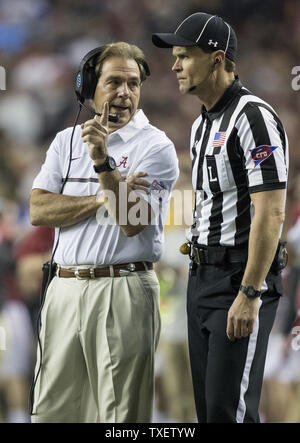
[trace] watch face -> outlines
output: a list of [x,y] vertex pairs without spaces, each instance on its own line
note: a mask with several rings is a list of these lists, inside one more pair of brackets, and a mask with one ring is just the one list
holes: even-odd
[[253,286],[245,286],[241,285],[240,289],[247,297],[252,298],[260,297],[261,293],[258,289],[257,291]]
[[109,166],[111,169],[115,169],[116,165],[116,164],[115,160],[111,157],[108,157],[108,162]]
[[248,287],[248,295],[251,296],[251,297],[255,295],[255,291],[252,287]]

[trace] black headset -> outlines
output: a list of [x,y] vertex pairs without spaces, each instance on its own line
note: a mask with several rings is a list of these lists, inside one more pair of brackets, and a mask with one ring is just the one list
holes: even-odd
[[[75,87],[75,92],[79,103],[83,104],[86,99],[93,99],[97,84],[98,80],[97,76],[95,72],[95,61],[96,57],[100,56],[104,50],[109,46],[107,45],[96,48],[87,53],[83,58],[80,64],[78,72],[76,76]],[[145,77],[140,67],[143,67],[145,72],[146,76],[150,76],[150,69],[146,61],[142,59],[138,58],[136,61],[138,65],[140,70],[141,78]]]
[[78,74],[76,75],[75,90],[76,95],[80,103],[84,103],[85,99],[93,99],[98,80],[95,71],[95,66],[93,62],[96,57],[100,55],[105,50],[107,46],[98,47],[88,52],[83,58],[79,66]]

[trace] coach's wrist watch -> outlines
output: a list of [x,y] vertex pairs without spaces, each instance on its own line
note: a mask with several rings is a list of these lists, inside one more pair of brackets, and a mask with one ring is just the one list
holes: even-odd
[[260,297],[261,295],[261,291],[257,290],[252,286],[248,286],[240,285],[240,286],[239,290],[249,298],[251,299]]
[[111,171],[115,170],[116,166],[116,163],[113,157],[107,156],[103,164],[99,165],[94,165],[94,169],[96,173],[100,173],[106,171]]

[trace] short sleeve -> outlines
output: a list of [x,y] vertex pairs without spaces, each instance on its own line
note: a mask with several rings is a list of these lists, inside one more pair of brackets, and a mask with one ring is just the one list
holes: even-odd
[[249,192],[253,193],[262,191],[286,188],[288,164],[288,143],[286,135],[282,125],[275,113],[263,106],[259,106],[256,104],[247,104],[242,115],[237,122],[236,126],[237,130],[237,147],[242,158],[247,177]]
[[39,188],[50,192],[57,193],[60,191],[62,182],[62,176],[60,160],[59,152],[60,152],[59,140],[59,136],[57,135],[51,144],[46,154],[46,158],[44,164],[43,164],[39,173],[34,180],[32,187],[32,189]]

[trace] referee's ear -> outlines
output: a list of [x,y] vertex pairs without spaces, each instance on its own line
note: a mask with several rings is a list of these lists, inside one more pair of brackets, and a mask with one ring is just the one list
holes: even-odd
[[220,66],[225,63],[225,55],[224,51],[220,50],[216,51],[215,50],[212,54],[212,58],[213,68],[216,69]]

